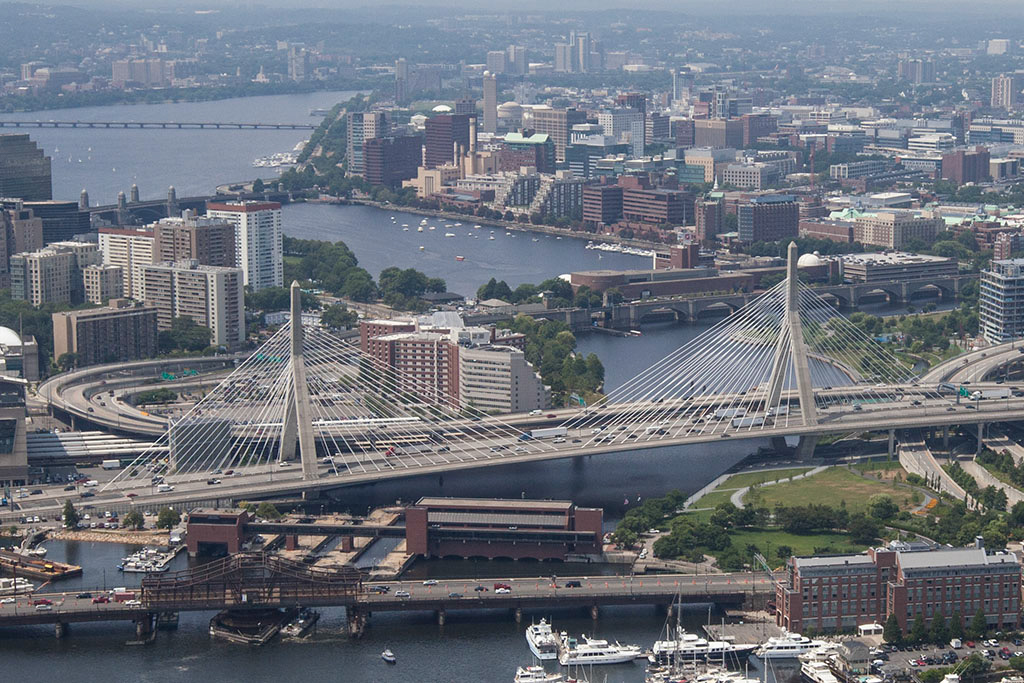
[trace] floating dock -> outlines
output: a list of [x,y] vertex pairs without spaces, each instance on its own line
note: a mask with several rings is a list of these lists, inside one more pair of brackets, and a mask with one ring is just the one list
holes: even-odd
[[23,555],[19,553],[4,550],[0,550],[0,573],[9,576],[32,578],[47,581],[53,581],[81,575],[82,567],[46,559]]
[[211,636],[239,644],[263,645],[277,635],[283,626],[294,619],[298,614],[298,609],[269,609],[237,611],[227,610],[219,613],[210,620]]

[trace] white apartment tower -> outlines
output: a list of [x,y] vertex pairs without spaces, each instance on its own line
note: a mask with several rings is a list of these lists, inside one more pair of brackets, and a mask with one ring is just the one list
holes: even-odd
[[283,287],[283,266],[281,204],[276,202],[256,201],[222,203],[208,202],[207,207],[207,216],[229,222],[235,226],[235,264],[243,269],[244,283],[255,292],[268,287]]
[[141,301],[145,298],[144,285],[141,267],[153,264],[153,253],[154,237],[152,228],[99,228],[99,247],[104,265],[117,266],[122,269],[122,289],[124,297]]

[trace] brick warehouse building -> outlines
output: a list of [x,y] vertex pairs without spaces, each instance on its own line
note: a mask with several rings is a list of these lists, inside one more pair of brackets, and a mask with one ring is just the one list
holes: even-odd
[[819,630],[848,630],[862,624],[882,623],[893,613],[905,632],[919,614],[929,623],[939,614],[948,618],[957,610],[966,624],[980,608],[984,611],[989,626],[1014,627],[1019,623],[1021,581],[1020,564],[1016,556],[1006,551],[990,552],[981,547],[912,549],[906,544],[894,543],[887,548],[872,549],[863,554],[793,557],[788,564],[786,577],[776,586],[776,616],[778,625],[798,633],[809,626]]
[[588,555],[601,553],[603,509],[597,508],[581,508],[569,501],[545,500],[514,500],[425,497],[405,509],[407,552],[436,557],[454,556],[464,558],[475,557],[525,559],[553,559],[564,560],[570,555]]

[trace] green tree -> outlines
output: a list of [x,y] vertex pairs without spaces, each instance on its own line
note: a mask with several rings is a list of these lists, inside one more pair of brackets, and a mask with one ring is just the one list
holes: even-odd
[[947,628],[949,637],[963,639],[964,635],[964,629],[963,620],[959,610],[954,610],[950,618]]
[[787,545],[779,545],[776,549],[776,556],[781,560],[788,560],[792,556],[793,552],[792,547]]
[[60,355],[56,362],[61,371],[66,372],[75,368],[78,361],[78,353],[69,352]]
[[959,667],[959,672],[962,678],[971,678],[988,672],[991,667],[991,663],[984,657],[977,653],[973,653],[967,658],[962,661]]
[[933,617],[931,625],[929,629],[928,640],[933,644],[940,646],[944,645],[948,640],[948,631],[944,615],[941,611]]
[[66,500],[63,509],[63,524],[66,529],[75,529],[80,519],[79,515],[71,500]]
[[894,613],[890,613],[884,625],[883,632],[883,639],[886,643],[893,644],[900,644],[903,640],[903,634],[897,618]]
[[269,502],[265,501],[260,503],[256,510],[256,516],[263,519],[275,520],[280,518],[282,515],[275,505]]
[[334,330],[350,329],[358,323],[358,315],[341,304],[334,304],[324,309],[321,315],[321,320],[324,326]]
[[1024,671],[1024,657],[1013,656],[1009,659],[1008,663],[1010,667],[1018,671]]
[[983,609],[979,608],[972,619],[967,633],[974,638],[980,638],[985,635],[988,629],[987,621]]
[[926,641],[928,634],[928,629],[923,614],[919,613],[912,624],[908,637],[909,641],[914,644],[920,644]]
[[173,528],[179,524],[181,517],[178,511],[169,507],[167,507],[160,510],[157,517],[156,526],[159,529],[169,529]]
[[620,546],[628,548],[635,545],[639,538],[637,533],[630,529],[620,528],[613,533],[613,541]]
[[868,501],[869,511],[871,516],[879,520],[886,521],[892,519],[899,512],[899,508],[890,495],[880,493],[871,496]]
[[130,510],[122,519],[122,523],[125,527],[137,530],[143,528],[145,524],[144,516],[137,510]]
[[265,188],[263,180],[259,178],[256,178],[252,185],[252,189],[253,193],[260,194],[264,192]]
[[175,351],[200,351],[209,347],[212,336],[212,332],[209,328],[198,325],[191,317],[174,317],[171,322],[171,329],[160,332],[159,337],[159,346],[161,353],[169,353]]

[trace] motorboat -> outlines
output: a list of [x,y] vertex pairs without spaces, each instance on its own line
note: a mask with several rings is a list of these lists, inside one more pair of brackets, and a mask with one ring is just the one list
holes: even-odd
[[47,553],[47,548],[40,546],[39,547],[33,548],[27,551],[25,554],[36,557],[44,557]]
[[465,260],[465,257],[460,255],[455,256],[455,258],[456,261],[461,262]]
[[622,645],[617,642],[611,643],[607,640],[587,638],[584,634],[579,641],[562,631],[560,641],[559,663],[563,666],[614,664],[629,662],[642,656],[641,647],[634,645]]
[[489,238],[489,240],[495,240],[495,239],[494,235],[490,235]]
[[552,673],[546,672],[542,666],[536,665],[525,667],[517,667],[516,674],[514,679],[515,683],[561,683],[564,679],[561,673]]
[[22,577],[16,577],[12,578],[0,578],[0,596],[11,596],[25,594],[29,594],[35,591],[36,587],[30,582]]
[[404,227],[403,226],[402,231],[409,231],[409,228],[408,227]]
[[320,617],[320,613],[314,610],[307,608],[303,608],[295,618],[282,628],[281,632],[286,636],[300,638],[306,635],[309,631],[317,622]]
[[795,658],[809,651],[820,647],[825,644],[825,641],[811,639],[796,633],[786,631],[782,636],[770,638],[753,652],[761,659],[772,659]]
[[397,661],[397,659],[393,652],[387,647],[381,654],[381,659],[390,664],[395,664]]
[[531,241],[534,242],[538,242],[540,241],[539,238],[534,237]]
[[422,245],[420,246],[419,247],[419,251],[424,251],[425,249],[426,248]]
[[423,232],[424,230],[423,226],[422,225],[417,227],[417,232]]
[[710,641],[695,634],[688,632],[677,624],[675,628],[674,638],[670,637],[655,642],[649,659],[653,663],[672,663],[678,660],[683,662],[697,660],[722,660],[728,657],[744,658],[757,648],[757,644],[741,644],[725,641]]
[[455,233],[450,232],[446,232],[444,235],[444,237],[454,237],[456,236]]
[[525,631],[525,636],[531,651],[538,660],[553,660],[558,658],[559,650],[559,639],[552,630],[550,625],[545,619],[541,619],[539,623],[528,626]]

